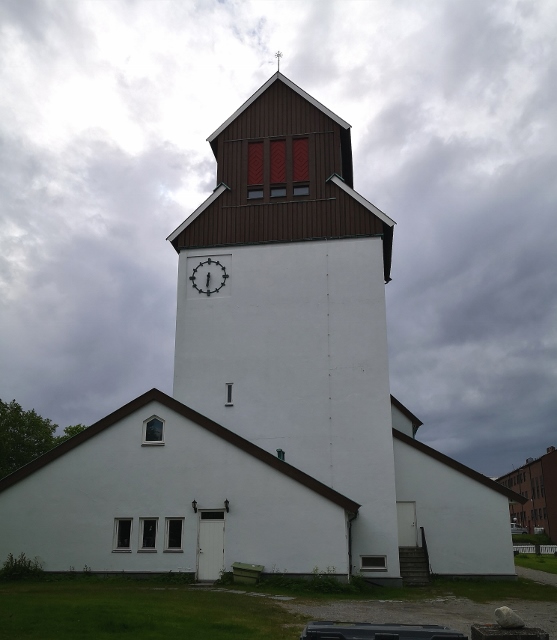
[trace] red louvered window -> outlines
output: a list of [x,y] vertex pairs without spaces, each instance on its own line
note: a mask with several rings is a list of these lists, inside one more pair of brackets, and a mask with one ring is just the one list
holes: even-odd
[[[286,139],[248,142],[248,183],[247,196],[248,200],[259,199],[266,197],[276,198],[309,196],[309,138],[291,138]],[[270,180],[270,185],[266,184]]]
[[282,183],[286,182],[286,140],[278,140],[276,141],[271,141],[270,146],[270,164],[271,162],[270,178],[272,184]]
[[263,184],[263,180],[264,173],[263,169],[264,165],[263,142],[256,142],[248,144],[248,185],[258,185]]
[[292,147],[293,153],[293,182],[303,182],[309,180],[309,151],[308,138],[294,138]]

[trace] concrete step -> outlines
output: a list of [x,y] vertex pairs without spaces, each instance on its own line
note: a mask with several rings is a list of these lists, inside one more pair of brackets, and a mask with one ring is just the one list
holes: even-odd
[[418,547],[400,547],[399,551],[400,571],[404,586],[423,586],[428,584],[430,580],[429,568],[426,556],[424,550]]

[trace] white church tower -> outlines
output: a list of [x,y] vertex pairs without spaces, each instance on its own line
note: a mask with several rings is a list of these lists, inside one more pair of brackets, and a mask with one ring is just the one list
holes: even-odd
[[174,398],[363,505],[351,527],[351,572],[357,573],[367,562],[382,570],[386,583],[400,579],[397,537],[397,519],[384,286],[389,279],[393,221],[353,190],[350,126],[278,72],[208,138],[217,161],[217,186],[212,194],[169,238],[179,255]]

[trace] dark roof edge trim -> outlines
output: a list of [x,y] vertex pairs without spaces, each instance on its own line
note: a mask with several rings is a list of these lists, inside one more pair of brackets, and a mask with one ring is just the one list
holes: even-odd
[[188,419],[246,453],[332,502],[350,513],[357,513],[360,505],[300,470],[281,460],[252,443],[155,388],[153,388],[115,411],[68,440],[4,478],[0,482],[0,492],[12,486],[50,463],[119,421],[142,408],[150,402],[157,402]]
[[227,190],[231,189],[222,181],[213,191],[209,197],[193,212],[188,217],[167,237],[167,241],[173,242],[185,228],[186,228],[204,211]]
[[210,144],[237,118],[252,104],[275,82],[279,80],[303,98],[338,124],[344,129],[350,129],[350,125],[345,121],[294,83],[288,78],[278,71],[257,90],[225,121],[206,139]]
[[391,402],[393,406],[394,406],[404,415],[412,422],[413,426],[418,427],[423,425],[423,422],[418,418],[397,399],[391,394]]
[[510,500],[523,504],[527,502],[526,498],[503,486],[480,473],[424,444],[393,428],[393,437],[418,450],[426,455],[459,472],[493,490],[505,496]]

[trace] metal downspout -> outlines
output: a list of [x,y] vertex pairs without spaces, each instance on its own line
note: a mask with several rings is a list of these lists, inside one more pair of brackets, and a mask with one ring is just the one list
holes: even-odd
[[348,519],[348,551],[349,569],[349,573],[348,577],[349,581],[352,576],[352,522],[359,516],[357,511],[353,516],[353,517]]

